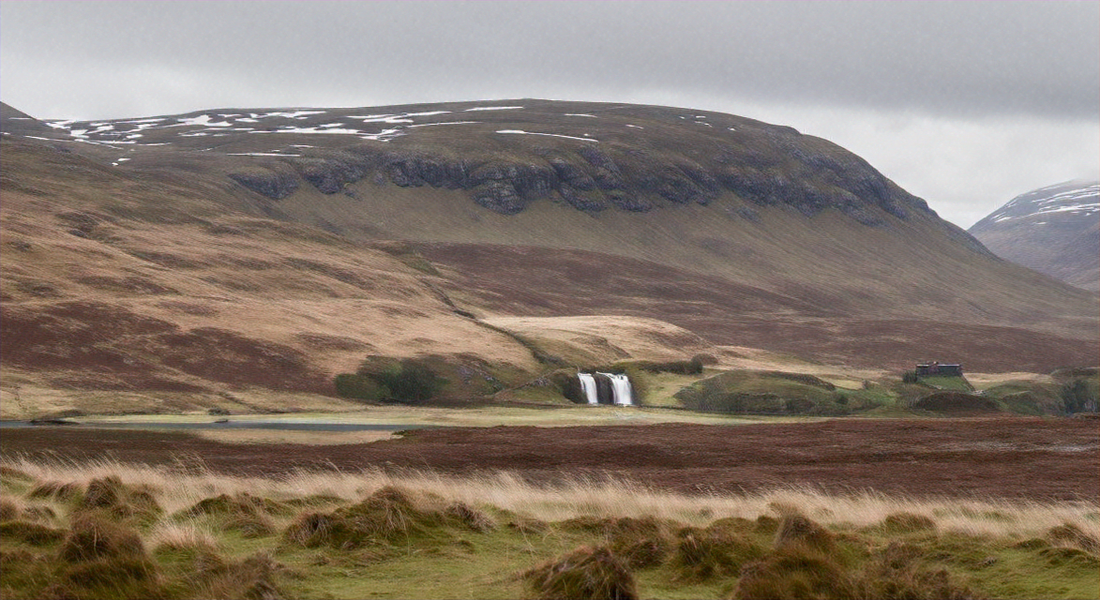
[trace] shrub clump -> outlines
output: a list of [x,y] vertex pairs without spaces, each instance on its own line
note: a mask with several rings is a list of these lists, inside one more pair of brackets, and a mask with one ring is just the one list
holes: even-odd
[[371,401],[378,401],[382,399],[383,390],[380,384],[372,377],[356,373],[343,373],[335,376],[334,381],[335,390],[340,397],[351,399]]
[[411,358],[399,361],[385,360],[380,361],[367,359],[356,373],[338,374],[334,381],[337,393],[342,397],[372,401],[393,402],[411,404],[419,404],[431,399],[439,393],[448,382],[437,374],[427,359],[415,359]]
[[557,600],[564,598],[582,600],[635,600],[639,597],[634,579],[626,565],[609,548],[582,546],[565,556],[548,562],[522,573],[522,577],[531,596],[536,599]]

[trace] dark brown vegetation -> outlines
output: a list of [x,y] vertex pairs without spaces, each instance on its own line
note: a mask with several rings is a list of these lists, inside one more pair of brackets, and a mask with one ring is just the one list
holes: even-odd
[[[4,430],[0,451],[5,456],[24,454],[80,459],[114,457],[121,461],[166,465],[200,464],[221,473],[284,474],[299,468],[356,470],[369,467],[431,469],[458,474],[513,469],[534,480],[553,480],[577,475],[625,477],[661,488],[690,492],[753,490],[786,484],[806,485],[836,492],[868,489],[919,496],[972,495],[1043,499],[1096,499],[1100,478],[1094,461],[1098,446],[1095,423],[1084,419],[1046,419],[1021,417],[917,420],[840,419],[813,423],[724,426],[672,424],[633,426],[540,428],[512,427],[417,430],[398,440],[317,448],[289,444],[235,445],[208,441],[182,433],[47,427]],[[41,492],[60,495],[59,488]]]
[[711,343],[755,347],[823,361],[837,361],[895,369],[910,368],[914,357],[928,355],[965,357],[968,371],[1029,370],[1043,373],[1068,365],[1094,363],[1097,359],[1096,343],[1083,339],[1075,340],[1058,333],[1031,331],[1012,326],[953,320],[875,317],[875,310],[853,307],[852,300],[808,286],[779,293],[712,274],[701,274],[670,265],[579,250],[510,246],[434,244],[421,246],[423,254],[448,272],[447,291],[475,295],[480,306],[507,314],[538,316],[563,316],[579,314],[610,314],[657,318],[695,332]]
[[913,408],[960,416],[967,415],[978,415],[1000,412],[997,404],[991,399],[964,393],[945,391],[931,394],[922,398],[913,404]]

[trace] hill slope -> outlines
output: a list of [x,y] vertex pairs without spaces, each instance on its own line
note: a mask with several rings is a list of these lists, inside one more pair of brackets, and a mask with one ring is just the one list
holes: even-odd
[[1055,277],[1082,288],[1100,292],[1100,182],[1070,181],[1034,190],[1018,196],[971,227],[969,231],[998,256]]
[[[668,358],[747,345],[840,364],[900,368],[922,358],[961,361],[976,370],[1039,370],[1097,362],[1096,297],[995,257],[854,155],[824,140],[740,117],[660,107],[523,100],[355,109],[243,109],[87,123],[45,122],[51,137],[17,132],[6,109],[3,140],[3,353],[7,390],[11,385],[207,393],[250,386],[329,393],[333,374],[350,370],[366,355],[445,355],[467,372],[524,380],[544,371],[527,347],[492,322],[532,338],[553,330],[553,345],[576,343],[575,354],[597,359]],[[602,337],[589,317],[617,316],[629,335]]]

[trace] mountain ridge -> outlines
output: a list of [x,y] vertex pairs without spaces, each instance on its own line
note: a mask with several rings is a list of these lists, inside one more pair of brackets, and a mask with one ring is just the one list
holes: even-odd
[[928,211],[926,203],[905,193],[856,156],[820,138],[806,137],[791,128],[718,113],[661,107],[523,99],[478,103],[458,103],[341,109],[308,108],[194,111],[183,115],[99,121],[51,121],[46,125],[86,143],[135,148],[169,144],[180,149],[260,159],[227,175],[268,198],[281,199],[306,183],[326,194],[337,194],[347,185],[374,175],[400,187],[460,188],[468,191],[476,203],[502,214],[515,214],[537,199],[553,197],[586,212],[614,209],[645,212],[661,204],[709,203],[726,190],[757,204],[784,203],[810,215],[832,207],[868,224],[882,224],[881,217],[867,210],[868,200],[887,213],[904,219],[911,210]]

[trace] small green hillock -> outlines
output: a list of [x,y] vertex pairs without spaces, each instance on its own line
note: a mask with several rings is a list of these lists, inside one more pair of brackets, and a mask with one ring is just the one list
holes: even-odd
[[697,411],[742,414],[792,415],[843,415],[870,409],[889,402],[890,398],[874,387],[858,390],[840,389],[828,382],[812,375],[774,371],[734,370],[704,379],[680,390],[674,396],[686,408]]

